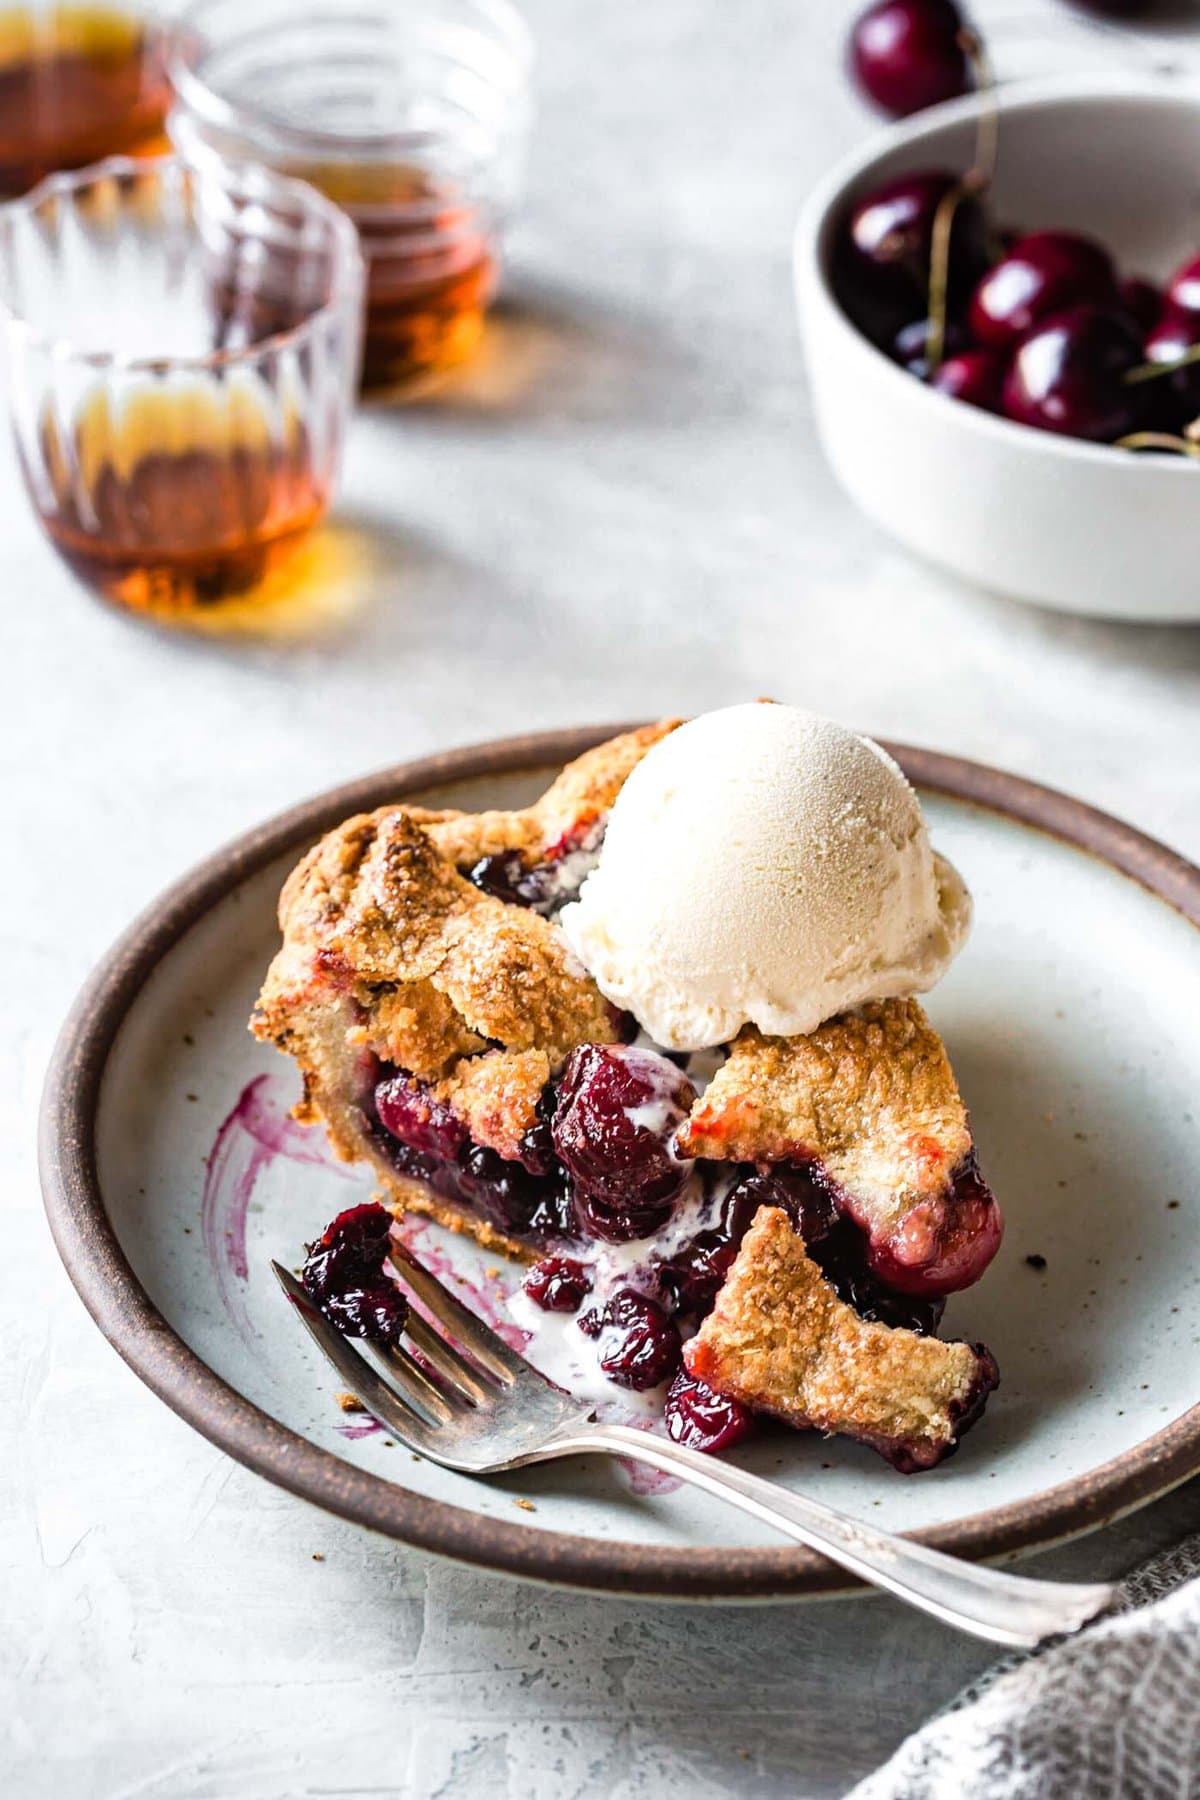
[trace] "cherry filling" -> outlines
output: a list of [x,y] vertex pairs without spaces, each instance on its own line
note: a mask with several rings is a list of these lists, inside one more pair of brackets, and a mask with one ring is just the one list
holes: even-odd
[[666,1397],[664,1416],[668,1434],[673,1441],[698,1450],[712,1452],[730,1448],[751,1434],[755,1425],[754,1415],[740,1401],[719,1394],[699,1378],[682,1369],[674,1379]]
[[[515,1160],[473,1141],[452,1108],[412,1075],[384,1067],[372,1094],[377,1136],[395,1167],[512,1237],[548,1251],[524,1276],[524,1293],[545,1312],[574,1314],[580,1331],[595,1342],[600,1368],[616,1384],[641,1392],[675,1378],[665,1404],[666,1427],[677,1442],[717,1449],[739,1441],[750,1428],[750,1413],[680,1370],[683,1336],[709,1312],[754,1218],[763,1205],[782,1208],[839,1296],[865,1318],[927,1334],[936,1333],[947,1293],[975,1281],[995,1252],[1001,1232],[1000,1214],[972,1156],[957,1169],[948,1193],[913,1210],[891,1236],[873,1235],[818,1162],[798,1160],[757,1166],[682,1161],[675,1152],[676,1133],[696,1101],[694,1085],[672,1059],[636,1045],[589,1044],[573,1051],[556,1082],[548,1085]],[[378,1208],[362,1208],[337,1220],[310,1255],[314,1297],[349,1328],[386,1337],[400,1295],[381,1278],[387,1215]],[[646,1239],[644,1259],[625,1269],[616,1288],[604,1286],[604,1255],[595,1267],[568,1252],[581,1243],[623,1244]],[[665,1251],[651,1242],[669,1225],[689,1176],[698,1229]],[[364,1252],[342,1227],[360,1213],[374,1219],[375,1237]],[[894,1462],[904,1452],[881,1444],[876,1446]]]
[[346,1334],[393,1346],[398,1344],[407,1323],[409,1305],[400,1291],[383,1272],[392,1218],[381,1205],[369,1203],[346,1210],[334,1219],[318,1241],[309,1245],[302,1275],[303,1287],[333,1324]]
[[567,833],[538,860],[530,861],[520,850],[510,849],[485,855],[472,866],[460,871],[476,886],[494,898],[538,912],[544,916],[552,915],[577,897],[584,880],[595,865],[603,835],[603,823],[590,823]]
[[963,1289],[977,1281],[996,1253],[1003,1234],[1003,1220],[999,1208],[979,1170],[974,1151],[955,1170],[948,1195],[931,1200],[913,1209],[890,1236],[873,1238],[870,1245],[870,1270],[880,1285],[916,1297],[942,1296]]
[[375,1108],[379,1121],[392,1136],[421,1154],[441,1160],[453,1160],[465,1146],[467,1138],[466,1128],[447,1104],[435,1098],[430,1088],[410,1075],[398,1071],[377,1083],[374,1095]]
[[579,1328],[587,1337],[596,1340],[599,1365],[612,1382],[639,1392],[652,1388],[671,1378],[679,1368],[682,1355],[682,1340],[677,1326],[659,1304],[629,1287],[618,1290],[602,1308],[590,1311],[578,1320]]
[[542,1259],[527,1271],[522,1284],[525,1293],[544,1311],[575,1313],[592,1289],[592,1279],[585,1265],[572,1258],[558,1256]]
[[571,1182],[577,1224],[581,1235],[616,1243],[650,1237],[666,1224],[691,1166],[674,1153],[675,1134],[688,1116],[698,1096],[690,1080],[666,1057],[638,1047],[590,1044],[574,1050],[562,1071],[551,1127],[554,1149]]

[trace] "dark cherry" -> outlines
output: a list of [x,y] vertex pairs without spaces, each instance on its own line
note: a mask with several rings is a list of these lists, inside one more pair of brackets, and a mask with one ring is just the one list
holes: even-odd
[[1163,315],[1165,304],[1164,294],[1158,287],[1144,278],[1133,276],[1120,281],[1118,292],[1120,306],[1134,321],[1144,334],[1149,334],[1156,327]]
[[920,1298],[945,1295],[971,1286],[978,1280],[995,1255],[1003,1236],[1003,1217],[972,1153],[956,1170],[950,1194],[945,1199],[912,1209],[892,1238],[869,1240],[867,1255],[871,1274],[887,1289]]
[[474,885],[495,898],[546,915],[556,912],[577,896],[579,883],[565,881],[560,864],[554,861],[527,862],[519,851],[504,851],[485,856],[465,872]]
[[1065,231],[1044,231],[1023,236],[981,279],[970,301],[969,324],[979,343],[1003,349],[1014,347],[1039,321],[1078,303],[1116,303],[1117,297],[1115,270],[1107,251],[1089,238]]
[[[838,295],[849,316],[871,340],[890,352],[897,334],[904,326],[924,317],[928,303],[932,233],[939,204],[960,181],[954,171],[925,170],[900,176],[867,193],[850,211],[840,235],[834,258],[833,278]],[[985,221],[979,203],[968,199],[958,205],[950,235],[948,295],[952,315],[962,308],[987,265]]]
[[557,1161],[553,1147],[552,1122],[556,1101],[556,1087],[549,1083],[542,1093],[537,1106],[535,1123],[524,1133],[520,1145],[520,1159],[534,1174],[549,1175],[557,1170]]
[[308,1246],[302,1279],[305,1290],[325,1314],[343,1333],[397,1346],[406,1326],[409,1308],[404,1296],[383,1272],[392,1219],[381,1205],[367,1203],[340,1213],[316,1242]]
[[[1179,432],[1200,415],[1200,360],[1140,385],[1146,403],[1148,421],[1160,429]],[[1175,362],[1200,342],[1200,314],[1170,308],[1145,340],[1145,361],[1165,363]]]
[[1108,17],[1134,17],[1143,16],[1153,12],[1160,5],[1160,0],[1071,0],[1071,4],[1078,9]]
[[1043,321],[1018,347],[1004,383],[1003,406],[1007,418],[1043,430],[1096,441],[1112,441],[1134,430],[1144,413],[1145,397],[1139,386],[1127,383],[1124,377],[1142,361],[1142,346],[1137,330],[1129,319],[1115,309],[1081,304]]
[[738,1243],[718,1230],[700,1232],[683,1250],[670,1259],[657,1265],[655,1271],[663,1294],[675,1313],[700,1317],[709,1310],[737,1254]]
[[565,860],[580,851],[590,852],[598,849],[603,833],[603,823],[592,822],[574,826],[546,851],[540,860],[530,862],[518,849],[495,852],[481,858],[471,867],[462,871],[473,884],[495,898],[545,914],[555,912],[576,896],[589,865],[570,865],[570,875],[564,866]]
[[939,1295],[920,1296],[902,1293],[887,1287],[872,1271],[869,1265],[870,1246],[866,1234],[848,1218],[842,1218],[824,1240],[811,1252],[843,1301],[852,1306],[863,1318],[880,1322],[892,1327],[904,1327],[924,1335],[935,1335],[945,1307],[945,1298]]
[[929,380],[929,385],[950,397],[989,412],[1000,413],[1002,406],[1002,396],[1008,358],[996,350],[974,349],[948,356]]
[[492,1148],[470,1143],[457,1160],[457,1192],[501,1230],[520,1237],[530,1233],[540,1204],[548,1198],[547,1184],[532,1176],[522,1163],[501,1158]]
[[858,18],[851,31],[847,53],[851,71],[863,94],[892,117],[905,116],[967,92],[970,86],[970,68],[963,41],[964,26],[961,14],[951,0],[881,0]]
[[[892,357],[910,373],[923,380],[927,379],[929,368],[928,356],[929,318],[923,317],[908,323],[898,332],[892,346]],[[948,320],[944,329],[942,352],[946,358],[967,350],[969,339],[964,327],[952,320]]]
[[701,1451],[713,1452],[730,1448],[752,1433],[755,1422],[752,1413],[737,1400],[719,1394],[698,1378],[681,1369],[672,1383],[665,1401],[664,1416],[668,1434],[673,1441]]
[[730,1190],[723,1207],[722,1229],[736,1244],[740,1243],[761,1206],[781,1208],[809,1247],[820,1242],[832,1229],[838,1217],[836,1204],[827,1187],[822,1183],[814,1165],[793,1163],[776,1165],[749,1172]]
[[592,1289],[591,1274],[581,1262],[567,1257],[548,1257],[534,1264],[527,1272],[522,1283],[523,1291],[545,1311],[575,1313]]
[[695,1087],[667,1057],[633,1046],[592,1044],[575,1049],[563,1070],[551,1129],[556,1154],[573,1181],[576,1217],[584,1235],[617,1242],[650,1236],[666,1222],[689,1167],[674,1155],[673,1138],[696,1100]]
[[1200,313],[1200,255],[1182,265],[1171,278],[1166,291],[1166,304],[1169,308],[1187,313]]
[[657,1303],[632,1289],[623,1289],[614,1294],[605,1307],[582,1316],[578,1324],[586,1336],[597,1340],[600,1366],[613,1382],[640,1392],[669,1379],[679,1367],[683,1347],[677,1327]]
[[397,1072],[382,1079],[375,1088],[375,1109],[380,1122],[392,1136],[422,1154],[445,1160],[454,1159],[468,1139],[465,1127],[448,1105],[435,1097],[428,1086],[407,1073]]

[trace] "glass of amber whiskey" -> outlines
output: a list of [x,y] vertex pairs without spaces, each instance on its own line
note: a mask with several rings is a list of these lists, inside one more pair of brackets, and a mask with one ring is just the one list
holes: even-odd
[[344,430],[356,389],[361,335],[362,267],[355,232],[343,213],[312,188],[259,169],[215,182],[170,156],[149,161],[115,158],[80,173],[50,177],[23,199],[0,209],[0,311],[6,327],[9,399],[20,464],[36,512],[59,555],[94,591],[140,612],[175,618],[260,589],[328,508],[339,468]]
[[215,174],[254,162],[311,183],[345,210],[358,232],[368,271],[362,386],[367,393],[393,395],[416,391],[473,354],[499,282],[503,233],[520,195],[530,117],[531,42],[526,26],[507,0],[356,0],[352,6],[316,0],[297,10],[292,0],[199,0],[184,15],[174,41],[171,65],[176,97],[169,128],[177,148],[192,164]]
[[150,9],[134,0],[109,0],[108,4],[59,4],[52,0],[0,1],[0,199],[20,195],[54,170],[77,168],[111,154],[166,150],[165,123],[169,101],[165,33]]

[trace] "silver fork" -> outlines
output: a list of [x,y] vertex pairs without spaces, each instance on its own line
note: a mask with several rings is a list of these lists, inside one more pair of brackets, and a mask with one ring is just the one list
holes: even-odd
[[412,1450],[445,1467],[475,1476],[503,1473],[564,1456],[600,1453],[634,1459],[692,1484],[820,1552],[856,1575],[949,1624],[998,1644],[1029,1648],[1049,1637],[1073,1632],[1112,1604],[1117,1590],[1109,1584],[1068,1584],[1030,1578],[963,1561],[842,1514],[835,1509],[659,1436],[616,1424],[596,1423],[591,1408],[554,1386],[454,1297],[406,1248],[394,1243],[389,1260],[409,1295],[428,1317],[411,1305],[405,1333],[420,1362],[406,1349],[370,1348],[371,1361],[329,1323],[294,1277],[277,1262],[272,1265],[281,1286],[324,1355],[370,1415]]

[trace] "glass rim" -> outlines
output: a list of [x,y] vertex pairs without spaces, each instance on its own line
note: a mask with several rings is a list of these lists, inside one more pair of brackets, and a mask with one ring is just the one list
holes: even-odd
[[[358,135],[292,124],[262,107],[246,106],[228,98],[200,74],[201,51],[198,36],[204,17],[229,0],[192,0],[173,21],[168,34],[167,67],[177,104],[208,125],[232,133],[244,133],[253,141],[255,129],[267,133],[284,152],[300,155],[317,151],[332,157],[392,153],[410,149],[430,136],[427,132],[369,131]],[[473,10],[498,29],[516,62],[524,98],[535,59],[534,39],[527,22],[511,0],[466,0]],[[337,12],[331,4],[328,16],[337,23]]]
[[[47,353],[54,361],[131,374],[176,371],[204,372],[252,363],[261,353],[299,344],[349,304],[359,312],[365,285],[365,268],[356,229],[347,215],[310,183],[254,164],[225,166],[228,183],[250,200],[273,194],[290,198],[319,215],[333,236],[332,290],[328,298],[297,324],[264,336],[247,345],[193,354],[127,355],[116,351],[83,349],[67,335],[48,333],[15,309],[0,287],[0,319],[9,333],[20,338],[24,348]],[[216,183],[216,176],[175,152],[155,157],[110,156],[77,170],[57,171],[43,178],[23,196],[0,204],[0,236],[17,214],[34,214],[45,202],[88,188],[105,179],[175,170],[190,180]]]

